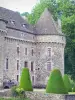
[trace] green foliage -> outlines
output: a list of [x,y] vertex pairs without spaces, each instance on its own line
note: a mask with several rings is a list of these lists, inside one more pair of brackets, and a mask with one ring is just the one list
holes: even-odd
[[45,8],[45,4],[41,4],[40,3],[36,4],[37,5],[33,8],[32,12],[28,17],[28,19],[29,23],[34,24],[36,23],[39,18],[41,14],[44,10]]
[[13,86],[11,89],[12,93],[12,96],[16,97],[17,95],[18,97],[18,92],[17,94],[16,88],[19,88],[17,86]]
[[27,12],[25,12],[21,14],[21,16],[25,16],[28,17],[29,13]]
[[28,19],[29,23],[34,24],[35,24],[40,17],[45,8],[48,8],[53,15],[53,16],[56,21],[57,17],[57,13],[56,11],[57,7],[56,4],[56,0],[51,0],[53,1],[49,0],[40,0],[40,3],[37,3],[33,9],[31,13],[28,17]]
[[33,91],[33,90],[30,77],[29,70],[28,68],[23,68],[21,77],[20,82],[20,83],[19,87],[24,89],[26,91]]
[[62,18],[61,16],[62,22],[62,29],[63,33],[65,33],[66,37],[66,41],[65,56],[65,72],[66,74],[70,74],[72,77],[72,79],[75,79],[75,74],[74,76],[75,72],[75,1],[67,0],[58,0],[58,12],[62,12]]
[[60,72],[58,69],[55,69],[52,71],[47,84],[46,91],[47,93],[51,93],[62,94],[67,94],[68,93],[64,84],[61,73]]
[[20,88],[16,86],[14,86],[11,88],[12,94],[13,97],[26,98],[25,92],[23,88]]
[[75,92],[75,83],[72,91]]
[[72,86],[70,82],[69,78],[67,74],[65,74],[63,78],[63,80],[67,90],[69,91],[67,92],[72,92]]
[[0,98],[0,100],[31,100],[28,98]]

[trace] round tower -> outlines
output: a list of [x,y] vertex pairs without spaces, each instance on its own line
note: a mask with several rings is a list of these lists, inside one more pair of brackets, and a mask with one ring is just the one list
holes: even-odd
[[48,10],[49,9],[45,9],[45,10],[42,14],[40,18],[36,24],[35,26],[36,28],[36,67],[35,74],[36,78],[35,81],[35,85],[43,86],[47,84],[47,82],[49,75],[52,69],[53,70],[54,68],[58,68],[61,72],[63,76],[64,72],[64,50],[66,42],[65,36],[61,31],[60,29],[55,22],[52,17],[52,16]]

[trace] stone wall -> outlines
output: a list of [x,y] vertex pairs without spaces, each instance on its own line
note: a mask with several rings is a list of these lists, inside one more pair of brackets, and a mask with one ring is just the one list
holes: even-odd
[[[42,85],[46,85],[48,80],[48,78],[50,74],[51,70],[53,70],[55,68],[61,69],[60,70],[63,76],[64,72],[64,48],[62,44],[56,43],[37,43],[36,46],[36,67],[35,65],[36,69],[35,71],[36,75],[35,73],[36,76],[35,81],[36,79],[35,84],[35,85],[39,85],[37,84]],[[48,66],[51,68],[49,70],[47,67],[49,63],[52,65]],[[51,52],[49,57],[49,54],[48,50],[51,49]]]
[[[31,42],[32,43],[24,41],[19,41],[21,40],[17,39],[8,38],[6,36],[5,41],[4,48],[5,46],[4,51],[5,51],[4,54],[4,63],[7,57],[9,60],[8,70],[7,68],[6,70],[6,65],[4,65],[3,69],[4,67],[4,77],[5,79],[8,78],[12,80],[12,79],[17,80],[17,75],[19,75],[20,76],[22,69],[24,66],[24,62],[27,61],[28,63],[28,67],[31,75],[31,79],[34,74],[34,72],[31,72],[31,62],[33,62],[34,60],[34,66],[35,68],[35,52],[32,57],[31,50],[33,49],[34,52],[35,50],[35,44]],[[19,60],[19,70],[17,70],[17,60]],[[19,47],[19,54],[17,54],[17,47]],[[25,55],[25,48],[27,48],[27,55]]]
[[[58,94],[51,94],[38,92],[32,92],[26,91],[25,93],[28,98],[30,98],[30,100],[75,100],[75,95],[74,94],[70,95]],[[0,90],[0,97],[6,97],[4,98],[8,97],[12,97],[12,93],[10,89],[5,89],[7,90]]]
[[25,92],[27,96],[28,97],[32,100],[75,100],[75,95],[66,95],[62,94],[64,95],[58,94],[50,94],[46,93],[34,92]]

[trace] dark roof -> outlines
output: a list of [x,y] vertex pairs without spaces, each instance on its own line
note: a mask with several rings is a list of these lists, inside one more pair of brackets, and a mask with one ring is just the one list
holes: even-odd
[[[0,20],[2,20],[6,22],[6,27],[13,29],[19,30],[20,31],[24,31],[29,33],[33,33],[33,28],[30,24],[26,23],[28,22],[26,21],[22,18],[18,12],[15,12],[2,7],[0,7]],[[24,27],[22,26],[25,25]]]
[[47,8],[46,8],[37,22],[35,26],[35,30],[37,35],[44,35],[42,34],[48,35],[46,34],[53,35],[64,35],[58,28],[51,14],[48,10]]

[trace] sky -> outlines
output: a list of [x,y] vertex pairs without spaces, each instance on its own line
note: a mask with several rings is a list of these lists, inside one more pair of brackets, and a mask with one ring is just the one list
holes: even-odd
[[0,7],[3,7],[11,10],[21,12],[19,13],[28,12],[30,13],[32,9],[38,1],[39,0],[0,0]]

